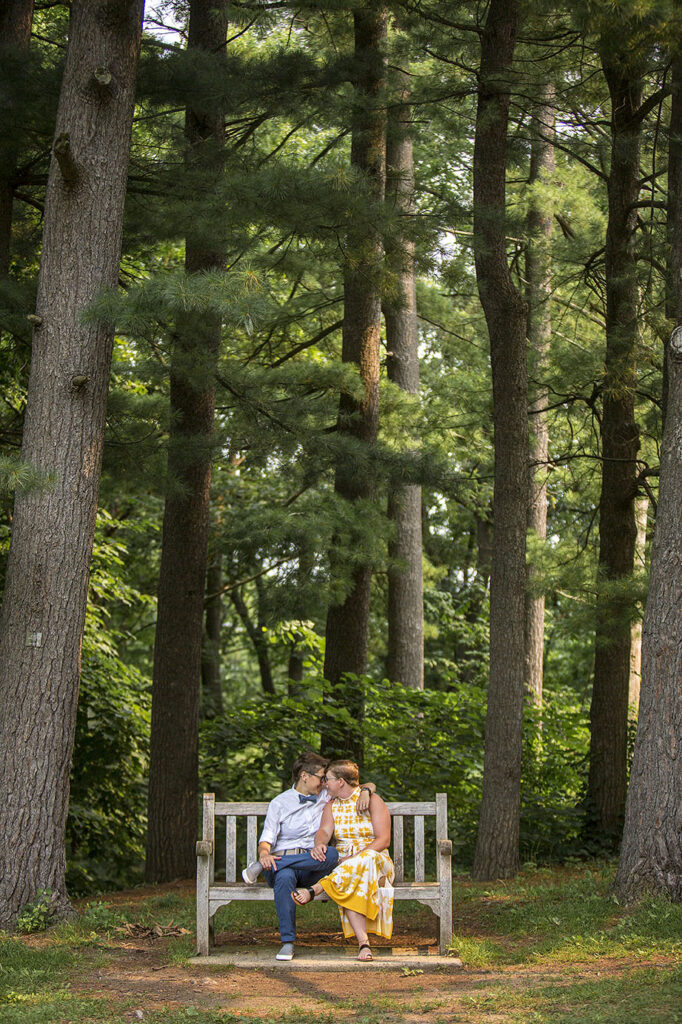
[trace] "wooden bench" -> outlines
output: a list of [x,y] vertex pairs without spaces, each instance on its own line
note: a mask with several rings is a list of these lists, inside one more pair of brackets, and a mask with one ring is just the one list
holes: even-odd
[[[439,937],[441,955],[445,953],[452,937],[451,857],[453,844],[447,837],[447,794],[436,794],[435,801],[419,802],[396,802],[387,804],[392,818],[392,835],[391,854],[395,868],[395,900],[414,900],[428,906],[440,918]],[[197,861],[197,951],[199,955],[208,955],[214,943],[214,916],[217,910],[235,900],[253,901],[274,900],[273,890],[263,883],[249,885],[237,880],[237,820],[246,818],[246,864],[257,860],[258,818],[266,816],[267,802],[216,802],[213,794],[204,794],[202,839],[196,843]],[[425,840],[424,821],[427,816],[435,816],[437,881],[425,881]],[[215,880],[216,819],[224,819],[226,840],[225,882]],[[414,819],[414,879],[405,881],[404,821],[406,817]]]

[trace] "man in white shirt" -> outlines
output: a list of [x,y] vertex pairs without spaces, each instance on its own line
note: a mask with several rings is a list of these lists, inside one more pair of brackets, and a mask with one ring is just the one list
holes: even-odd
[[[338,853],[335,848],[322,845],[314,850],[314,838],[320,824],[324,807],[330,799],[325,786],[328,760],[313,752],[308,752],[297,758],[292,769],[293,787],[270,801],[258,847],[258,855],[267,884],[273,888],[282,944],[276,960],[289,960],[293,959],[296,934],[296,905],[291,897],[296,887],[309,887],[331,872],[338,862]],[[375,787],[371,785],[361,793],[357,808],[362,812],[364,802],[368,806],[371,792]]]

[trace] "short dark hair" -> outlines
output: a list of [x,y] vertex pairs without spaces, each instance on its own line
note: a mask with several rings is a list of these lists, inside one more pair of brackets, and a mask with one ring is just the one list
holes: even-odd
[[326,771],[328,763],[328,759],[313,751],[306,751],[299,756],[295,761],[292,767],[292,778],[294,785],[297,783],[302,772],[306,772],[310,774],[318,774],[320,767]]
[[356,763],[348,759],[342,759],[328,763],[327,767],[327,771],[332,771],[335,777],[344,781],[350,785],[355,786],[359,785],[359,769]]

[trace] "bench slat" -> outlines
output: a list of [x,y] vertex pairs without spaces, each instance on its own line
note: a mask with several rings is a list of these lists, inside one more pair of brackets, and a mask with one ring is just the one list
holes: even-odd
[[258,815],[265,816],[269,804],[267,802],[216,802],[215,807],[215,811],[216,815]]
[[435,801],[416,802],[410,801],[408,802],[386,802],[391,815],[396,815],[411,816],[416,814],[421,815],[436,815],[436,805]]
[[[232,815],[241,816],[252,815],[265,816],[268,806],[268,802],[215,802],[215,814],[219,816]],[[404,815],[408,816],[417,814],[430,816],[436,814],[436,801],[415,802],[409,801],[407,802],[388,802],[387,806],[391,815]]]
[[393,844],[393,859],[395,870],[395,880],[401,883],[404,879],[404,849],[403,845],[404,839],[404,823],[402,815],[395,815],[392,820]]
[[236,816],[226,816],[226,882],[236,882]]
[[247,819],[247,865],[256,860],[257,848],[257,817],[254,815],[249,815]]
[[423,882],[425,877],[425,842],[424,819],[424,815],[415,815],[414,818],[414,876],[415,882]]

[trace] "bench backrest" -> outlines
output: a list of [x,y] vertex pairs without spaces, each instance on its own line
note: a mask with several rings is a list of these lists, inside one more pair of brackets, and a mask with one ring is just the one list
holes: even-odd
[[[395,868],[395,881],[402,882],[405,878],[405,862],[404,851],[405,829],[404,824],[405,818],[413,818],[414,842],[414,882],[423,882],[425,878],[425,817],[435,816],[436,840],[447,839],[447,794],[436,794],[435,801],[415,802],[411,801],[386,803],[392,818],[392,836],[391,853]],[[203,794],[203,821],[202,838],[213,843],[214,850],[216,818],[225,818],[226,856],[226,883],[234,883],[237,878],[237,821],[241,818],[246,820],[246,864],[257,860],[258,818],[265,818],[268,802],[216,802],[213,794]],[[214,858],[211,858],[211,883],[214,877]],[[436,863],[440,866],[440,858],[436,858]]]

